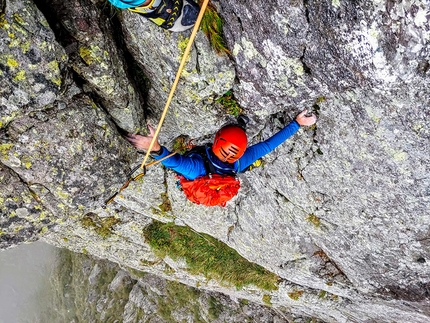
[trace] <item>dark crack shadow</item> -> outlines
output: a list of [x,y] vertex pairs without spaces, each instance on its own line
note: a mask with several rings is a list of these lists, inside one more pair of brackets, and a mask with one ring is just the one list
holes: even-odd
[[328,256],[324,250],[314,242],[314,243],[318,250],[314,252],[312,256],[318,265],[318,267],[313,270],[314,274],[315,274],[322,279],[325,280],[327,285],[330,286],[334,283],[339,283],[345,285],[352,286],[352,282],[350,280],[344,272],[336,262]]
[[[97,5],[91,4],[87,6],[96,6],[94,9],[100,10],[99,22],[100,28],[104,33],[108,23],[111,26],[113,39],[115,43],[115,47],[119,49],[119,55],[129,80],[135,89],[140,101],[143,102],[142,108],[144,112],[144,116],[150,115],[151,111],[147,104],[148,93],[151,85],[149,80],[138,63],[127,49],[119,15],[120,11],[106,2],[104,2]],[[59,3],[54,0],[34,0],[36,5],[46,18],[55,36],[56,40],[65,50],[70,59],[84,60],[80,56],[78,50],[79,46],[79,42],[67,29],[63,24],[65,20],[70,19],[65,15],[68,11],[63,8],[68,4]],[[63,77],[70,75],[76,84],[95,102],[110,116],[108,107],[110,103],[103,100],[90,83],[81,77],[69,64],[63,71]],[[120,134],[124,133],[116,123],[115,126]],[[115,123],[113,118],[110,119]]]

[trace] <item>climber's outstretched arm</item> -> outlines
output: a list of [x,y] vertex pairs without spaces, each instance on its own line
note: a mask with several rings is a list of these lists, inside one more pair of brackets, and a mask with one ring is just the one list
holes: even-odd
[[248,147],[243,156],[239,160],[239,172],[245,169],[250,165],[260,158],[269,153],[284,142],[290,137],[296,133],[301,126],[309,126],[315,124],[317,119],[315,114],[307,115],[307,110],[305,109],[291,122],[285,127],[277,133],[268,139],[264,141]]

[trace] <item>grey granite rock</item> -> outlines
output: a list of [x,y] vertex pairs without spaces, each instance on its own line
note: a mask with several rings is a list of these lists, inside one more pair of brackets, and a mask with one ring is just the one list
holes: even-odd
[[[429,322],[429,183],[429,50],[430,34],[428,1],[270,1],[262,4],[247,0],[233,2],[222,0],[213,3],[224,20],[224,34],[232,56],[216,56],[204,34],[199,32],[159,138],[168,148],[172,148],[174,138],[180,135],[196,138],[198,143],[209,142],[219,126],[232,119],[215,100],[231,88],[242,109],[251,119],[248,131],[251,144],[266,139],[293,119],[298,111],[307,108],[319,115],[316,126],[302,129],[274,152],[264,157],[263,166],[241,175],[242,191],[225,207],[208,208],[191,204],[177,188],[174,173],[159,166],[150,167],[146,176],[132,183],[104,210],[100,205],[125,182],[127,172],[142,160],[120,136],[118,129],[144,128],[133,86],[135,79],[125,72],[137,65],[147,79],[147,122],[154,125],[160,116],[176,72],[189,32],[177,34],[164,31],[130,11],[116,11],[109,23],[95,19],[106,15],[101,2],[77,1],[76,16],[49,16],[50,24],[59,23],[66,27],[56,29],[57,37],[73,36],[78,47],[62,49],[39,12],[31,2],[6,1],[6,14],[1,17],[0,34],[5,53],[0,55],[2,90],[1,160],[2,166],[2,249],[25,240],[35,240],[38,232],[52,244],[95,255],[135,269],[263,305],[269,300],[274,309],[297,316],[312,317],[327,322]],[[278,275],[281,282],[278,290],[269,292],[251,286],[237,290],[189,273],[185,262],[168,258],[159,259],[144,239],[141,231],[153,220],[186,225],[196,232],[209,234],[238,251],[240,255]],[[29,51],[15,45],[11,30],[21,33],[26,23],[31,30],[41,30],[31,40],[29,45],[44,63],[31,67]],[[84,64],[77,54],[79,48],[89,48],[96,43],[109,69],[102,70],[103,64]],[[97,76],[107,77],[119,90],[110,93],[109,86],[98,87]],[[51,227],[29,219],[41,216],[38,208],[45,210]],[[52,51],[42,52],[38,46],[48,36]],[[41,75],[46,79],[58,78],[57,86],[40,83]],[[29,14],[19,19],[13,15],[25,5]],[[54,60],[60,62],[51,72],[49,62]],[[131,110],[120,112],[125,101]],[[59,5],[58,12],[68,12],[66,6]],[[19,219],[19,231],[10,219]],[[298,291],[301,297],[292,298],[290,293]],[[78,28],[82,18],[87,29]],[[143,291],[136,287],[134,296]],[[143,301],[136,296],[135,303]]]

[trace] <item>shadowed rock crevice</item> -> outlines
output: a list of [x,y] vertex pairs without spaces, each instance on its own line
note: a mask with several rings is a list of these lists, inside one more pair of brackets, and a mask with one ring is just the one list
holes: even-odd
[[[385,297],[401,300],[409,301],[414,302],[427,301],[430,296],[430,283],[419,283],[408,287],[409,288],[399,288],[399,286],[393,286],[388,285],[378,290],[378,293]],[[427,310],[426,312],[427,316],[430,312],[430,310]]]
[[315,273],[321,278],[325,280],[327,285],[331,285],[334,282],[346,285],[352,286],[352,283],[345,274],[333,260],[329,258],[325,252],[322,249],[318,248],[319,250],[315,251],[312,256],[317,260],[319,267],[315,269]]
[[112,6],[86,0],[76,1],[72,4],[54,0],[39,0],[36,4],[44,11],[49,22],[69,57],[69,64],[79,76],[87,81],[88,87],[102,99],[104,108],[108,111],[119,127],[129,132],[135,132],[140,130],[144,118],[143,107],[144,93],[139,93],[136,84],[137,74],[142,71],[136,71],[134,60],[130,60],[131,55],[124,52],[125,48],[119,20],[116,13],[112,14]]
[[2,15],[5,11],[6,4],[6,0],[0,0],[0,12]]
[[303,53],[301,57],[300,56],[300,60],[302,63],[304,72],[311,75],[312,74],[311,70],[305,62],[305,58],[306,48],[304,48],[303,51]]

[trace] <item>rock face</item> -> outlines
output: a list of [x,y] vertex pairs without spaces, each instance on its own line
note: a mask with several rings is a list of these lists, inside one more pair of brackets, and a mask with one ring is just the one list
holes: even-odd
[[[428,322],[430,285],[429,156],[429,70],[430,14],[428,1],[266,1],[264,8],[256,1],[217,1],[213,3],[224,22],[223,31],[230,55],[216,55],[204,33],[199,32],[162,130],[160,141],[171,149],[175,138],[182,134],[206,143],[219,126],[234,119],[216,100],[230,89],[243,111],[251,118],[248,133],[252,144],[265,139],[283,127],[304,107],[314,111],[319,117],[316,127],[304,128],[264,159],[264,166],[240,175],[242,188],[238,196],[225,207],[206,208],[189,203],[176,187],[174,173],[156,165],[142,179],[131,183],[106,210],[99,206],[125,182],[128,171],[142,160],[119,134],[145,127],[145,122],[155,125],[163,109],[190,31],[179,34],[166,32],[134,13],[108,8],[103,1],[78,0],[68,3],[50,0],[25,1],[9,0],[1,2],[0,30],[1,52],[0,168],[1,248],[42,237],[48,242],[80,252],[84,251],[135,269],[257,303],[269,303],[279,311],[334,322]],[[152,220],[186,225],[196,232],[205,233],[227,244],[249,260],[280,276],[279,290],[265,291],[249,286],[239,291],[188,273],[186,263],[166,257],[160,261],[141,233]]]

